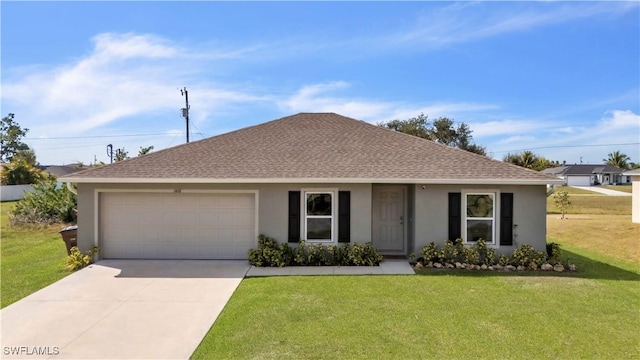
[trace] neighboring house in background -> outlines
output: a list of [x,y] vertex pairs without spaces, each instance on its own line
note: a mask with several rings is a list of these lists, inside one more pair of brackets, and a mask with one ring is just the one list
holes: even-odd
[[[0,201],[15,201],[23,199],[26,192],[29,192],[33,190],[33,185],[0,185]],[[84,169],[81,165],[75,164],[69,165],[56,165],[38,166],[39,169],[57,177],[74,173]],[[0,170],[1,172],[4,164],[0,164]],[[61,181],[58,185],[62,185]]]
[[631,178],[632,184],[632,222],[636,223],[640,223],[640,169],[636,169],[632,170],[627,170],[622,174],[630,178]]
[[77,172],[88,168],[80,164],[71,164],[69,165],[50,165],[40,166],[39,168],[43,171],[52,175],[59,177]]
[[541,173],[555,176],[564,180],[564,185],[571,186],[615,185],[629,184],[630,180],[628,176],[623,175],[624,169],[619,168],[611,165],[602,165],[576,164],[574,165],[566,165],[542,170]]
[[448,239],[464,238],[470,244],[483,237],[499,253],[510,253],[516,247],[526,243],[544,251],[546,240],[546,184],[562,184],[561,180],[541,173],[332,113],[302,113],[213,137],[62,177],[60,181],[78,183],[78,243],[81,249],[99,245],[101,258],[192,259],[246,259],[248,249],[257,246],[257,235],[263,233],[280,241],[294,243],[302,239],[315,243],[333,244],[370,242],[385,255],[408,255],[432,241],[441,245]]

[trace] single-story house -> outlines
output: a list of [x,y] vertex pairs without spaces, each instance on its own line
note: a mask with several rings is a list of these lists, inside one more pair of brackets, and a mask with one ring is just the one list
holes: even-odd
[[622,174],[630,178],[631,178],[632,184],[632,222],[636,223],[640,223],[640,169],[636,169],[632,170],[627,170]]
[[564,185],[571,186],[615,185],[629,184],[630,180],[628,176],[623,175],[624,169],[615,166],[603,164],[577,164],[573,165],[566,165],[542,170],[541,173],[555,176],[564,180]]
[[542,251],[546,241],[546,185],[563,183],[555,177],[332,113],[301,113],[261,124],[62,177],[63,182],[77,183],[78,203],[78,244],[81,249],[99,245],[101,258],[197,259],[246,259],[248,249],[257,246],[256,235],[265,234],[283,242],[295,243],[301,239],[316,243],[331,244],[371,242],[384,255],[408,255],[432,241],[441,245],[448,239],[462,238],[470,244],[483,237],[499,253],[510,253],[516,247],[526,243]]

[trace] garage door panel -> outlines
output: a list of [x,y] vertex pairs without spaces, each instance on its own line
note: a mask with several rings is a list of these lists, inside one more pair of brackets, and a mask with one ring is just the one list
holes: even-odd
[[100,207],[100,242],[104,258],[146,258],[169,259],[246,259],[248,249],[255,246],[255,194],[211,194],[137,193],[102,193]]

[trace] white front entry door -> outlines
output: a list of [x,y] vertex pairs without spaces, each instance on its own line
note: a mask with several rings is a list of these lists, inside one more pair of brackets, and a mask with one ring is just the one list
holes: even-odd
[[380,252],[390,254],[402,254],[405,250],[405,228],[406,215],[405,212],[405,196],[406,188],[402,186],[374,186],[372,189],[372,243]]

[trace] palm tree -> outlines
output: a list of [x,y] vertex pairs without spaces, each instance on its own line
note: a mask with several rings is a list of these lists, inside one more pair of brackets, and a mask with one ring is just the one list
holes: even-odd
[[628,162],[631,160],[627,155],[622,153],[619,151],[615,151],[613,152],[608,154],[608,158],[603,160],[606,164],[614,166],[625,169],[627,169],[629,164]]

